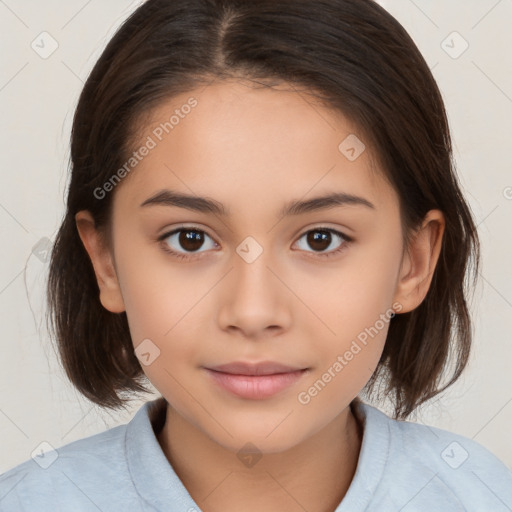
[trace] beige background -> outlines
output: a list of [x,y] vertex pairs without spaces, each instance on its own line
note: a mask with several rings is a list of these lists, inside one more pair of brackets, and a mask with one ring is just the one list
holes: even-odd
[[[68,141],[73,110],[85,78],[114,30],[139,3],[125,0],[74,0],[70,1],[0,0],[0,34],[2,49],[0,83],[1,131],[0,144],[0,231],[2,243],[0,266],[0,473],[27,459],[43,440],[56,447],[128,421],[140,404],[136,401],[128,414],[110,414],[95,407],[75,392],[60,369],[45,331],[43,286],[48,266],[44,252],[54,237],[63,212],[63,200],[67,179]],[[512,177],[509,152],[512,133],[512,61],[511,0],[384,0],[380,2],[404,25],[418,45],[438,81],[446,103],[455,145],[455,153],[463,186],[476,217],[483,246],[483,267],[473,306],[476,340],[471,364],[461,380],[443,396],[420,410],[416,421],[454,431],[482,443],[512,468],[512,444],[509,437],[512,420],[512,281],[511,259]],[[52,45],[59,45],[49,57],[43,59],[39,54],[52,49]]]

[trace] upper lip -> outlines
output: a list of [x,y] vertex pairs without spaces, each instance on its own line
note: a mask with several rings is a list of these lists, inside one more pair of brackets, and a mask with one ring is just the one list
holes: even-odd
[[299,367],[293,367],[270,361],[265,361],[257,363],[236,362],[210,367],[208,369],[224,373],[240,375],[269,375],[283,373],[289,373],[306,369]]

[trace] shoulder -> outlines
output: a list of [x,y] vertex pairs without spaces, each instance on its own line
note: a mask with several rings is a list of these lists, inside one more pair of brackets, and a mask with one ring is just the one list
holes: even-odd
[[38,454],[0,475],[0,511],[28,511],[37,510],[42,512],[60,510],[111,510],[112,496],[115,495],[125,510],[133,510],[133,504],[129,498],[135,498],[128,471],[124,445],[125,441],[126,425],[121,425],[95,435],[72,442],[57,449]]
[[[401,503],[401,499],[420,503],[440,506],[447,503],[453,503],[453,510],[481,511],[479,510],[508,511],[512,510],[512,472],[490,451],[472,439],[442,429],[408,421],[399,421],[392,419],[374,407],[364,403],[363,407],[368,422],[378,425],[388,433],[388,450],[386,468],[379,490],[390,498],[390,489],[394,487],[396,491],[395,502]],[[423,508],[411,508],[411,510],[423,510]]]

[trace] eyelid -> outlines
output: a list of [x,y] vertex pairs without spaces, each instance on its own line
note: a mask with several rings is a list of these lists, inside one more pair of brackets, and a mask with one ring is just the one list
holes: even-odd
[[319,225],[308,229],[304,230],[298,238],[299,239],[305,235],[310,232],[321,231],[326,231],[342,238],[348,242],[353,240],[353,238],[344,232],[339,229],[323,225]]
[[161,235],[158,235],[157,240],[164,240],[176,232],[188,230],[192,230],[204,233],[210,237],[211,239],[215,241],[215,237],[210,234],[207,228],[200,227],[199,225],[191,224],[179,224],[171,228],[164,230]]
[[325,222],[326,223],[318,222],[307,226],[299,231],[298,232],[297,238],[299,238],[310,231],[321,230],[336,232],[338,233],[348,240],[353,240],[353,238],[347,233],[353,231],[349,228],[344,226],[334,225],[328,225],[331,223]]

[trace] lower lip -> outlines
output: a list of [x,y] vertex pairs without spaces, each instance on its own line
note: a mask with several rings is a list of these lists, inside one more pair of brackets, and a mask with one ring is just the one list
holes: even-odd
[[307,369],[286,373],[254,376],[230,374],[206,369],[207,372],[219,386],[237,396],[248,399],[263,399],[268,398],[291,386],[295,383],[308,371]]

